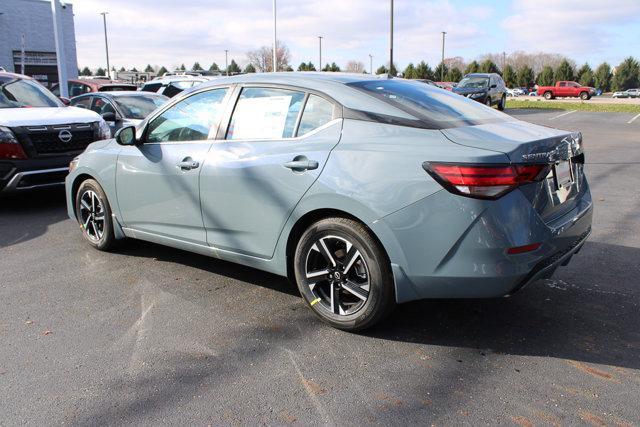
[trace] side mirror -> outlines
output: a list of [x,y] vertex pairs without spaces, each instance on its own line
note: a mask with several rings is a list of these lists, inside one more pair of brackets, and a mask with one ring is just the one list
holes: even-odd
[[496,88],[497,86],[497,84],[493,84],[489,87],[492,89]]
[[106,112],[102,114],[101,113],[102,118],[107,122],[115,122],[117,118],[116,119],[116,114],[113,112]]
[[116,142],[120,145],[125,146],[129,146],[136,145],[136,128],[133,126],[126,126],[116,131],[115,136]]
[[61,97],[59,97],[60,101],[66,106],[69,106],[70,104],[71,103],[69,98]]

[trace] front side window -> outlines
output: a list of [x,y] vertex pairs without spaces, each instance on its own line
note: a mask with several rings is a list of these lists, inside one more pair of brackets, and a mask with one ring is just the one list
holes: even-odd
[[187,97],[171,107],[150,122],[147,132],[147,142],[193,141],[210,139],[214,137],[222,113],[223,101],[228,89],[224,88],[206,91]]
[[245,139],[277,139],[290,138],[294,136],[296,122],[304,99],[304,93],[290,90],[267,88],[251,88],[243,88],[235,107],[226,138],[230,140]]
[[108,101],[100,97],[96,97],[91,108],[94,111],[100,115],[106,114],[107,113],[111,113],[115,114],[116,112],[112,104]]
[[58,107],[62,105],[53,94],[39,84],[31,80],[6,77],[0,77],[0,108],[25,108],[48,107]]
[[306,103],[299,125],[297,136],[301,136],[331,121],[333,117],[333,104],[325,99],[311,93]]

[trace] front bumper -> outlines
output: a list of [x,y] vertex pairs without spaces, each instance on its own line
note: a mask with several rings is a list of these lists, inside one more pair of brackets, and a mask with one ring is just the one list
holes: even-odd
[[[590,193],[586,187],[574,208],[546,224],[518,189],[495,201],[484,201],[455,196],[443,190],[383,219],[399,243],[405,258],[399,262],[391,261],[395,279],[397,303],[426,298],[486,298],[510,295],[533,281],[548,277],[580,249],[591,230],[593,208]],[[541,246],[534,251],[518,254],[508,254],[506,249],[541,242]]]
[[42,158],[20,160],[4,161],[0,161],[0,194],[5,194],[64,185],[65,178],[68,173],[69,162],[74,158],[77,153],[67,155]]

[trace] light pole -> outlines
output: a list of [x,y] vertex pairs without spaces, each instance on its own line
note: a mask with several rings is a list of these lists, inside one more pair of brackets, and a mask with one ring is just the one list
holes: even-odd
[[103,12],[101,13],[100,13],[103,17],[104,34],[105,40],[106,59],[107,67],[106,72],[107,70],[107,76],[109,79],[111,78],[110,73],[109,55],[108,46],[107,32],[106,21],[106,16],[109,12]]
[[322,42],[323,36],[318,36],[319,42],[319,70],[322,71]]
[[448,34],[444,31],[442,31],[442,53],[441,72],[441,81],[444,81],[444,64],[445,52],[445,35]]
[[276,30],[277,26],[276,16],[276,0],[273,0],[273,59],[272,57],[273,65],[273,72],[277,72],[277,34]]
[[229,50],[225,49],[225,64],[226,76],[229,76],[228,63],[228,51]]
[[59,0],[53,0],[51,3],[52,7],[52,11],[54,31],[54,37],[56,49],[56,53],[58,72],[58,82],[60,90],[60,96],[67,98],[68,96],[68,87],[66,55],[64,47],[62,20],[62,8]]
[[390,59],[389,66],[389,75],[392,76],[393,66],[393,42],[394,20],[394,0],[390,0],[390,48],[389,55]]
[[502,68],[502,72],[504,75],[504,71],[506,64],[506,52],[503,51],[503,55]]
[[369,54],[370,64],[370,74],[373,75],[372,68],[373,67],[372,63],[373,55]]

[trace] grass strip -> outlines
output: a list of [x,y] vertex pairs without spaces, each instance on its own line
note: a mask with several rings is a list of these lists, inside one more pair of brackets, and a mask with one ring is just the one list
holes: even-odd
[[604,112],[627,113],[636,114],[640,113],[640,104],[619,104],[580,102],[559,102],[547,101],[515,100],[507,99],[506,108],[515,109],[543,109],[566,110],[570,110],[594,112]]

